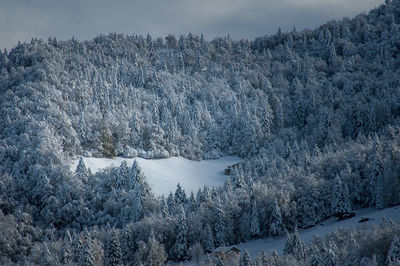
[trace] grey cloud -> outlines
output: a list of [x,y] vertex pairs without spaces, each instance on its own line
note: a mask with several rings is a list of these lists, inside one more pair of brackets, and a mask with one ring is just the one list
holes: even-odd
[[234,39],[247,38],[254,38],[261,35],[275,33],[279,26],[284,30],[290,30],[294,25],[298,29],[313,28],[331,19],[354,15],[360,12],[369,10],[383,2],[376,0],[305,0],[299,1],[289,0],[272,1],[268,0],[147,0],[59,0],[2,0],[0,7],[0,48],[9,48],[16,44],[18,40],[29,41],[33,36],[45,39],[52,35],[60,39],[68,39],[74,36],[81,40],[90,39],[101,33],[118,32],[128,34],[150,34],[156,37],[170,34],[204,33],[206,37],[225,36],[229,33]]

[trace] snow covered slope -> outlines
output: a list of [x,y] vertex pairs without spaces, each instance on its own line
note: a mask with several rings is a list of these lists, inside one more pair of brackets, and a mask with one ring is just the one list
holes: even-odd
[[[383,218],[388,220],[391,219],[395,222],[400,222],[400,206],[383,209],[375,209],[369,208],[356,211],[356,216],[346,220],[340,221],[333,217],[316,226],[306,229],[301,229],[298,231],[301,239],[303,242],[310,243],[314,235],[318,235],[322,237],[341,227],[354,227],[366,224],[377,224],[381,223]],[[283,254],[284,245],[286,241],[286,237],[282,237],[280,238],[268,238],[253,240],[235,245],[238,248],[243,251],[248,250],[250,254],[253,258],[257,257],[262,250],[266,250],[269,254],[275,249],[279,254]],[[369,221],[360,224],[359,221],[364,218],[369,218]]]
[[[214,160],[193,161],[180,157],[172,157],[165,159],[141,159],[143,158],[127,159],[118,157],[113,159],[101,158],[83,158],[85,165],[94,173],[111,166],[119,166],[123,161],[127,161],[128,165],[132,165],[133,161],[137,160],[147,178],[148,183],[152,188],[155,195],[168,195],[170,191],[175,191],[178,181],[188,194],[192,191],[196,193],[198,189],[206,185],[210,187],[218,186],[223,184],[225,180],[224,169],[229,165],[234,164],[242,160],[238,157],[229,156]],[[79,161],[77,160],[71,163],[71,170],[74,172]]]
[[[314,235],[318,235],[322,237],[342,227],[354,227],[368,225],[380,224],[385,217],[386,221],[391,219],[395,222],[400,222],[400,206],[390,208],[382,209],[367,208],[356,211],[356,216],[346,220],[341,221],[337,221],[337,219],[332,217],[318,225],[307,229],[301,229],[298,231],[302,241],[309,244],[313,238]],[[264,249],[269,255],[274,249],[282,256],[284,247],[286,241],[286,237],[282,237],[278,238],[267,238],[252,240],[227,247],[228,249],[234,246],[240,249],[243,254],[247,250],[254,260]],[[178,262],[170,262],[166,265],[175,266],[179,265],[190,266],[198,265],[194,260],[177,263]],[[359,223],[359,221],[364,218],[370,219],[364,223]],[[207,258],[203,255],[202,262]]]

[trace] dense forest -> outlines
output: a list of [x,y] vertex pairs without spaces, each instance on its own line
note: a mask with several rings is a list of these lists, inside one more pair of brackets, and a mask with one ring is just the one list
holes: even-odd
[[[101,35],[90,41],[65,41],[32,39],[31,43],[20,43],[9,51],[0,52],[0,264],[163,265],[167,260],[182,261],[220,246],[233,244],[255,238],[288,236],[284,255],[262,253],[256,261],[244,255],[241,265],[379,265],[400,263],[400,226],[390,221],[374,228],[341,229],[323,239],[316,238],[309,246],[298,239],[297,229],[310,227],[331,216],[344,217],[354,210],[367,207],[383,208],[400,204],[400,0],[391,0],[366,14],[327,23],[313,30],[282,32],[249,40],[233,40],[228,36],[207,41],[202,36],[186,35],[157,38],[117,34]],[[244,160],[221,187],[201,189],[189,195],[178,185],[176,191],[164,197],[154,196],[138,163],[120,166],[92,174],[81,159],[75,173],[69,170],[68,161],[82,156],[162,158],[180,156],[195,160],[218,158],[225,155],[238,155]],[[223,261],[212,261],[206,263],[223,265]]]

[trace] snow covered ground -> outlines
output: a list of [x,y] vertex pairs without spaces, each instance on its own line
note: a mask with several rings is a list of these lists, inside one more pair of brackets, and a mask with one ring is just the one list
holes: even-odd
[[[86,167],[90,168],[93,173],[95,173],[102,169],[113,166],[119,166],[123,161],[127,161],[128,165],[131,166],[134,160],[137,160],[145,175],[149,184],[152,188],[154,194],[167,196],[170,191],[175,191],[178,181],[185,190],[187,194],[191,191],[196,192],[205,185],[212,187],[218,186],[223,184],[226,178],[224,174],[224,170],[229,165],[235,164],[241,160],[239,157],[229,156],[214,160],[193,161],[180,157],[172,157],[165,159],[145,159],[141,158],[129,159],[117,157],[113,159],[101,158],[83,158]],[[71,162],[71,170],[74,172],[78,163],[78,160]]]
[[[314,235],[318,235],[322,237],[342,227],[356,227],[358,226],[380,224],[384,218],[387,220],[391,219],[395,222],[400,223],[400,206],[383,209],[375,209],[369,208],[356,211],[356,216],[346,220],[341,221],[337,221],[337,219],[332,217],[311,228],[305,229],[301,229],[298,231],[301,239],[303,242],[310,243]],[[280,238],[266,238],[253,240],[227,247],[228,249],[234,246],[238,248],[243,252],[247,250],[254,259],[264,250],[270,254],[274,249],[282,256],[284,247],[286,241],[286,237],[282,237]],[[197,263],[193,261],[186,261],[182,263],[169,262],[168,265],[174,266],[177,265],[184,265],[186,266],[197,265]],[[369,221],[360,224],[359,221],[364,218],[369,218]]]
[[[303,242],[310,243],[314,235],[318,235],[322,237],[341,227],[355,227],[367,224],[377,224],[381,223],[383,218],[391,219],[395,222],[400,222],[400,206],[383,209],[375,209],[369,208],[356,211],[356,216],[346,220],[340,221],[333,217],[320,223],[319,225],[306,229],[301,229],[298,231],[301,239]],[[286,240],[286,236],[281,238],[268,238],[253,240],[235,245],[238,248],[243,251],[248,250],[250,254],[253,258],[257,257],[262,250],[266,250],[270,254],[274,249],[280,254],[282,254]],[[359,221],[364,218],[369,218],[369,221],[364,223],[359,223]]]

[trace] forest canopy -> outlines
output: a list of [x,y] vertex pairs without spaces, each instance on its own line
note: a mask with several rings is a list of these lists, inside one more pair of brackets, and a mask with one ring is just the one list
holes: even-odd
[[[194,247],[209,252],[219,246],[233,244],[254,238],[283,236],[297,228],[310,227],[331,216],[341,216],[359,208],[392,206],[400,204],[400,1],[393,0],[353,19],[333,20],[313,30],[282,32],[249,40],[233,40],[228,36],[208,41],[192,34],[153,39],[150,35],[146,37],[113,33],[82,42],[73,39],[66,41],[32,39],[31,43],[20,43],[9,51],[0,51],[0,230],[8,233],[0,241],[0,264],[28,261],[38,264],[99,263],[114,264],[139,262],[161,264],[167,260],[182,260],[190,258]],[[67,167],[67,161],[81,156],[162,158],[179,155],[194,160],[217,158],[224,155],[238,155],[245,159],[228,179],[223,187],[202,189],[188,196],[179,185],[175,193],[160,198],[153,195],[138,164],[126,164],[94,174],[89,171],[81,160],[74,174]],[[374,250],[375,258],[380,263],[387,259],[383,252],[396,253],[398,246],[398,237],[386,240],[385,250]],[[314,248],[315,259],[329,257],[333,249]],[[361,261],[367,254],[352,252],[352,261]],[[336,253],[335,260],[344,263],[345,255]],[[300,254],[295,260],[304,262],[307,256]],[[399,230],[395,225],[390,225],[386,230]],[[348,243],[348,250],[356,248]]]

